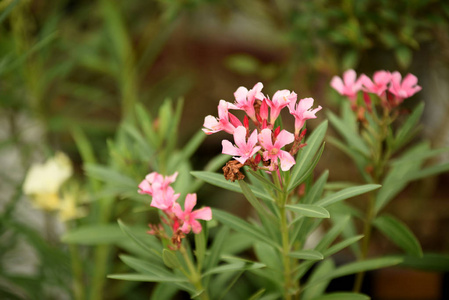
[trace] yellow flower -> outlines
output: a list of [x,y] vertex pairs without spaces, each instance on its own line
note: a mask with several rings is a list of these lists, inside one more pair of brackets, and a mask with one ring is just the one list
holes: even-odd
[[70,159],[63,152],[59,152],[52,158],[48,159],[45,163],[32,165],[28,172],[23,185],[24,194],[31,196],[35,206],[41,209],[50,211],[58,209],[60,204],[60,199],[58,194],[61,186],[73,173],[72,165]]
[[59,209],[59,213],[58,215],[60,220],[63,222],[73,219],[82,217],[86,215],[86,212],[81,208],[77,207],[77,202],[76,198],[73,194],[65,193],[63,195],[62,201],[60,201],[58,209]]

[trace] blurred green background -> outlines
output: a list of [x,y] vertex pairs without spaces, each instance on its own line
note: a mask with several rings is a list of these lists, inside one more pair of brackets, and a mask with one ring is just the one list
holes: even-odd
[[[318,0],[312,1],[200,0],[118,1],[107,0],[85,1],[1,0],[0,5],[0,185],[0,209],[4,213],[30,165],[57,150],[66,151],[74,162],[78,179],[84,180],[81,156],[74,140],[74,132],[82,132],[90,143],[99,162],[106,163],[109,158],[106,140],[114,137],[121,121],[135,122],[135,103],[141,103],[154,117],[165,98],[184,98],[184,105],[176,144],[183,145],[201,128],[205,115],[217,115],[216,107],[220,98],[233,103],[233,92],[240,86],[252,87],[258,81],[264,82],[264,94],[271,94],[278,89],[292,89],[302,98],[311,97],[325,109],[337,111],[340,98],[329,86],[330,78],[349,68],[371,75],[376,70],[398,70],[404,75],[410,72],[418,76],[422,91],[404,103],[405,112],[421,100],[426,103],[421,138],[428,139],[435,148],[449,145],[449,2],[433,0]],[[410,225],[420,240],[425,250],[437,252],[449,251],[449,239],[441,233],[449,227],[448,174],[414,183],[389,209]],[[328,146],[317,170],[331,169],[330,178],[335,181],[358,181],[357,172],[337,149]],[[201,169],[210,158],[221,152],[221,141],[226,135],[217,134],[207,138],[192,159],[193,167]],[[228,197],[207,186],[201,196],[222,199]],[[392,246],[379,241],[379,250]],[[439,158],[449,160],[449,153]],[[319,118],[325,119],[325,114],[320,112]],[[311,129],[319,123],[310,122]]]

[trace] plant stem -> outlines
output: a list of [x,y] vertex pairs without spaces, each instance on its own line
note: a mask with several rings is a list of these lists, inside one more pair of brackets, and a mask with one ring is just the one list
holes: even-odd
[[201,292],[201,294],[199,294],[199,299],[205,300],[209,300],[209,296],[206,290],[203,288],[201,280],[201,276],[200,272],[197,272],[197,271],[186,251],[183,245],[182,244],[179,250],[183,257],[186,263],[189,270],[190,274],[189,280],[194,286],[197,292]]

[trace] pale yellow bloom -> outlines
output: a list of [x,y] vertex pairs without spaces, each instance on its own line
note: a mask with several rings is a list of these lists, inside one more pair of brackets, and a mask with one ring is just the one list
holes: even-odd
[[60,201],[58,209],[59,209],[59,213],[58,215],[61,221],[64,222],[73,219],[79,218],[85,216],[86,212],[81,208],[77,207],[77,200],[76,198],[73,194],[65,193],[64,192],[62,200]]
[[70,159],[63,152],[59,152],[52,158],[48,159],[45,163],[32,165],[27,174],[23,187],[24,194],[31,196],[35,206],[41,209],[50,211],[58,209],[60,204],[59,191],[62,184],[72,175],[73,171],[72,165]]

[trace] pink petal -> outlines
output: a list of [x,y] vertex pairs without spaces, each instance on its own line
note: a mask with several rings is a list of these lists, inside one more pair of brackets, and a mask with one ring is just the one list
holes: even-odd
[[381,85],[387,84],[390,82],[391,78],[391,73],[387,71],[381,70],[383,71],[378,71],[374,73],[373,78],[375,83]]
[[212,219],[212,212],[210,207],[204,207],[192,212],[191,217],[191,218],[196,219],[206,220],[207,221]]
[[282,171],[287,171],[296,163],[295,160],[291,154],[285,151],[281,150],[279,154],[279,158],[281,163],[281,167]]
[[241,104],[246,103],[247,99],[246,99],[248,92],[247,88],[241,86],[234,92],[234,96],[237,102],[237,103]]
[[[306,111],[312,107],[314,102],[314,99],[309,97],[310,98],[305,98],[300,100],[298,104],[299,111],[302,111],[300,112]],[[298,112],[298,109],[297,110]]]
[[356,80],[357,75],[355,71],[351,69],[350,69],[346,71],[345,71],[343,75],[343,79],[345,87],[346,86],[350,86],[354,85],[354,84]]
[[247,145],[249,148],[253,148],[257,143],[257,137],[258,135],[257,130],[254,130],[248,139]]
[[331,81],[330,84],[331,87],[335,89],[338,93],[343,94],[344,89],[344,85],[342,79],[340,77],[336,76],[334,76]]
[[179,219],[183,220],[185,216],[184,217],[184,212],[182,210],[180,205],[178,204],[180,203],[174,203],[174,204],[172,208],[172,212],[175,213],[176,217]]
[[142,194],[147,194],[152,195],[152,189],[150,183],[145,179],[140,183],[138,187],[141,190],[137,191]]
[[194,194],[187,194],[184,205],[185,211],[186,213],[190,213],[195,205],[196,205],[197,201],[197,196],[194,192]]
[[242,150],[244,150],[246,146],[246,128],[242,126],[240,126],[236,128],[233,135],[234,135],[234,141],[237,146]]
[[196,234],[200,233],[202,230],[202,228],[201,224],[197,221],[196,220],[192,220],[190,224],[193,232]]
[[222,151],[223,154],[233,155],[240,155],[240,153],[239,149],[232,145],[232,143],[227,140],[223,140],[222,143],[223,150]]
[[404,79],[402,83],[403,87],[411,87],[417,84],[418,80],[417,77],[410,73],[404,78]]
[[281,148],[288,144],[292,143],[294,140],[294,134],[291,133],[285,130],[282,130],[276,138],[275,147],[280,149]]
[[258,136],[259,141],[262,146],[267,150],[270,150],[272,147],[273,149],[272,136],[272,132],[270,129],[266,128],[261,131],[261,132]]

